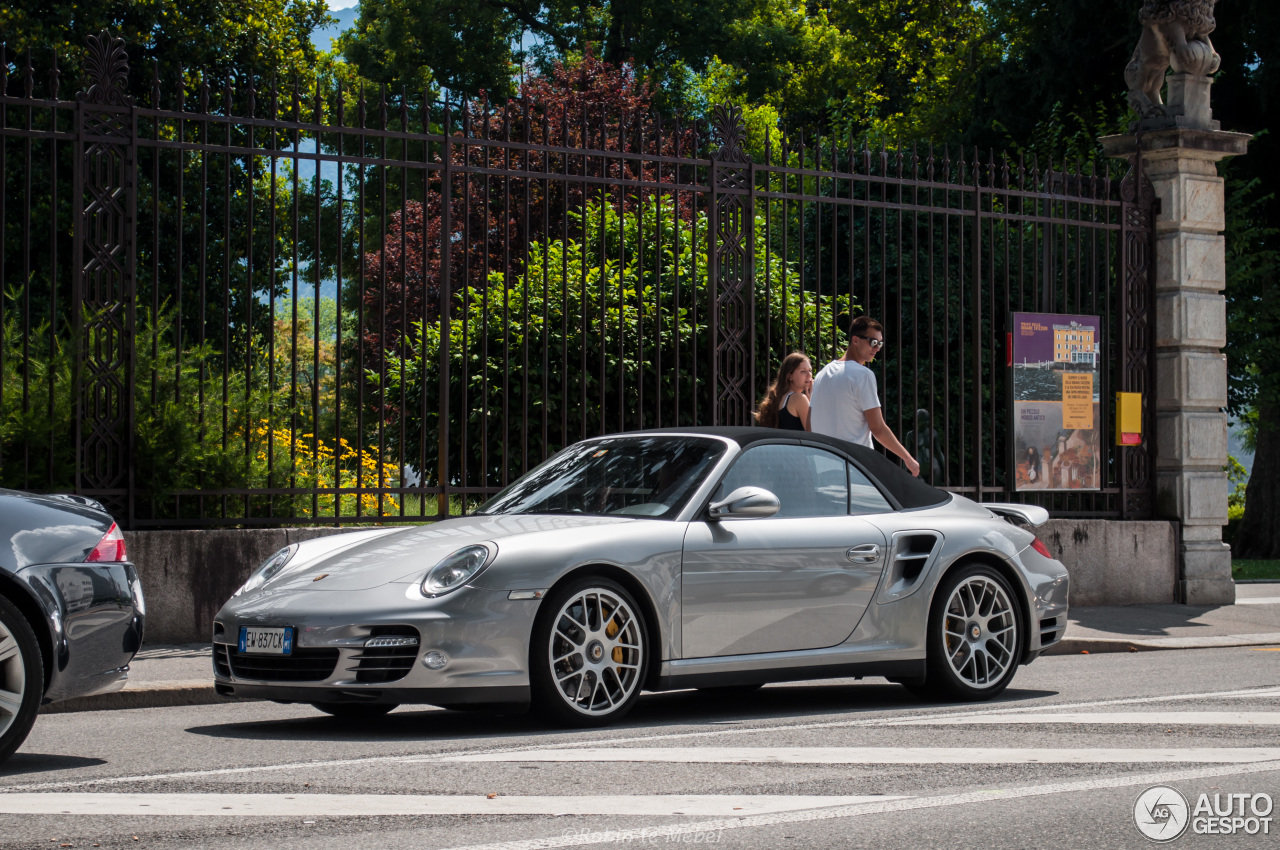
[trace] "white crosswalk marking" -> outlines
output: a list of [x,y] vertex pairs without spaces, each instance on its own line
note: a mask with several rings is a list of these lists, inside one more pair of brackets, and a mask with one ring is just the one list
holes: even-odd
[[[625,734],[591,740],[594,746],[677,740],[691,742],[721,736],[760,735],[900,725],[913,721],[927,725],[945,719],[951,724],[973,717],[993,716],[1021,718],[1020,722],[1032,722],[1044,712],[1126,705],[1164,704],[1192,700],[1237,699],[1266,699],[1280,696],[1280,687],[1267,686],[1227,690],[1116,698],[1019,707],[935,708],[899,717],[865,716],[860,712],[839,720],[794,722],[769,725],[729,725],[661,733]],[[89,779],[31,783],[9,786],[14,791],[37,791],[110,786],[146,781],[214,779],[265,773],[359,766],[427,763],[472,753],[461,751],[307,761],[274,762],[265,764],[104,777]],[[522,746],[489,746],[480,751],[497,753],[538,751],[547,748],[580,746],[581,736],[572,734],[565,742],[536,747]]]
[[606,843],[612,845],[635,841],[679,843],[682,836],[705,835],[712,832],[855,817],[906,811],[974,805],[1032,797],[1074,794],[1105,789],[1139,787],[1223,776],[1240,776],[1248,774],[1280,771],[1280,762],[1267,762],[1254,765],[1197,768],[1157,773],[1129,774],[1120,776],[1056,783],[984,790],[944,796],[916,797],[844,807],[834,807],[795,812],[596,832],[452,848],[451,850],[549,850]]
[[21,814],[276,817],[324,816],[353,817],[432,815],[526,815],[697,816],[729,817],[786,812],[823,807],[858,805],[904,798],[879,796],[695,795],[554,796],[452,795],[299,794],[81,793],[22,793],[0,794],[0,813]]
[[1119,724],[1148,725],[1265,726],[1280,726],[1280,712],[1232,712],[1186,711],[1182,712],[1064,713],[1009,714],[991,714],[952,718],[948,717],[916,718],[886,721],[886,725],[904,726],[927,725],[1094,724],[1115,725]]
[[1280,748],[1189,748],[1131,749],[1121,748],[1059,749],[890,747],[886,748],[838,747],[677,747],[655,748],[624,747],[563,749],[501,754],[481,754],[442,759],[446,762],[603,762],[786,764],[1031,764],[1248,763],[1280,760]]

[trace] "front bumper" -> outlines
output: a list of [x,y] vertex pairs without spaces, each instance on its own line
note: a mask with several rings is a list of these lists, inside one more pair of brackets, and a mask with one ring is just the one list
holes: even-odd
[[1027,650],[1022,663],[1029,663],[1050,647],[1060,642],[1065,634],[1068,621],[1070,578],[1065,566],[1058,560],[1045,557],[1028,547],[1019,556],[1023,566],[1023,574],[1029,583],[1031,620],[1028,630]]
[[[423,598],[416,585],[390,584],[360,592],[292,591],[287,597],[269,592],[230,601],[215,619],[213,643],[215,689],[225,696],[261,698],[287,702],[351,702],[450,705],[529,702],[528,647],[539,600],[509,600],[507,592],[468,587],[438,599]],[[292,656],[257,655],[238,652],[240,627],[293,627],[295,635]],[[386,637],[417,638],[417,644],[373,649],[367,643]],[[448,662],[440,669],[430,669],[422,663],[426,653],[441,653]]]
[[145,620],[145,604],[135,568],[131,563],[34,564],[19,571],[17,576],[38,600],[46,615],[47,639],[42,640],[42,651],[50,655],[49,682],[44,695],[45,703],[77,697],[112,692],[123,688],[127,680],[128,666],[142,642]]
[[496,686],[423,689],[417,688],[373,688],[365,689],[282,686],[225,682],[216,679],[215,691],[223,697],[271,700],[282,703],[326,703],[407,705],[424,704],[447,708],[466,706],[528,706],[531,699],[528,686]]

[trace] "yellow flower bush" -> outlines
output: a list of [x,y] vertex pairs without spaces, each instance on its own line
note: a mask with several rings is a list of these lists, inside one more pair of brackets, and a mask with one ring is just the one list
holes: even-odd
[[[288,428],[273,427],[270,419],[258,419],[249,438],[253,460],[249,470],[247,486],[300,488],[311,492],[284,497],[284,503],[276,502],[275,513],[288,512],[299,518],[319,518],[356,515],[376,517],[398,515],[401,503],[395,495],[364,491],[368,489],[399,487],[403,470],[400,465],[380,457],[371,448],[355,446],[342,437],[334,447],[311,433],[293,435]],[[236,437],[243,439],[243,431]]]

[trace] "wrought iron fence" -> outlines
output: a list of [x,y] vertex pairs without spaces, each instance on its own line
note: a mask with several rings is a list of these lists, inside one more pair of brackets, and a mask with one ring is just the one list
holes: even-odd
[[577,105],[553,109],[531,102],[441,104],[406,95],[283,87],[262,79],[153,85],[139,103],[126,94],[127,62],[119,40],[93,38],[88,84],[75,100],[61,100],[56,69],[42,89],[29,57],[19,68],[0,52],[0,227],[4,247],[0,275],[0,474],[5,485],[40,490],[70,488],[102,500],[131,527],[420,521],[460,512],[577,438],[633,428],[745,423],[783,355],[799,347],[820,364],[841,354],[849,317],[864,311],[881,318],[890,344],[877,366],[888,421],[900,436],[920,430],[913,411],[928,411],[946,463],[936,484],[977,497],[1037,501],[1064,515],[1145,517],[1151,513],[1152,457],[1147,447],[1104,448],[1101,492],[1011,494],[1005,337],[1010,310],[1086,312],[1104,316],[1103,392],[1150,390],[1151,191],[1136,161],[1123,180],[957,151],[878,150],[825,140],[766,139],[762,157],[748,156],[739,111],[718,107],[709,126]]

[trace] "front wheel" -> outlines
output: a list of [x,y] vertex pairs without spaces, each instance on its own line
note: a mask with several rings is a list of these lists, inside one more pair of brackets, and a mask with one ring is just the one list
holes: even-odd
[[35,635],[26,619],[16,607],[5,598],[0,597],[0,763],[10,757],[23,742],[34,724],[43,692],[43,674],[41,653]]
[[638,605],[627,590],[614,581],[600,577],[590,577],[567,584],[546,599],[533,629],[530,653],[531,688],[535,708],[554,722],[580,727],[601,726],[621,718],[632,709],[640,693],[649,651],[648,631]]
[[928,622],[926,676],[923,682],[903,682],[914,691],[935,699],[974,701],[990,699],[1003,691],[1015,675],[1020,655],[1022,618],[1009,583],[999,572],[988,566],[976,564],[961,568],[945,577],[938,591]]

